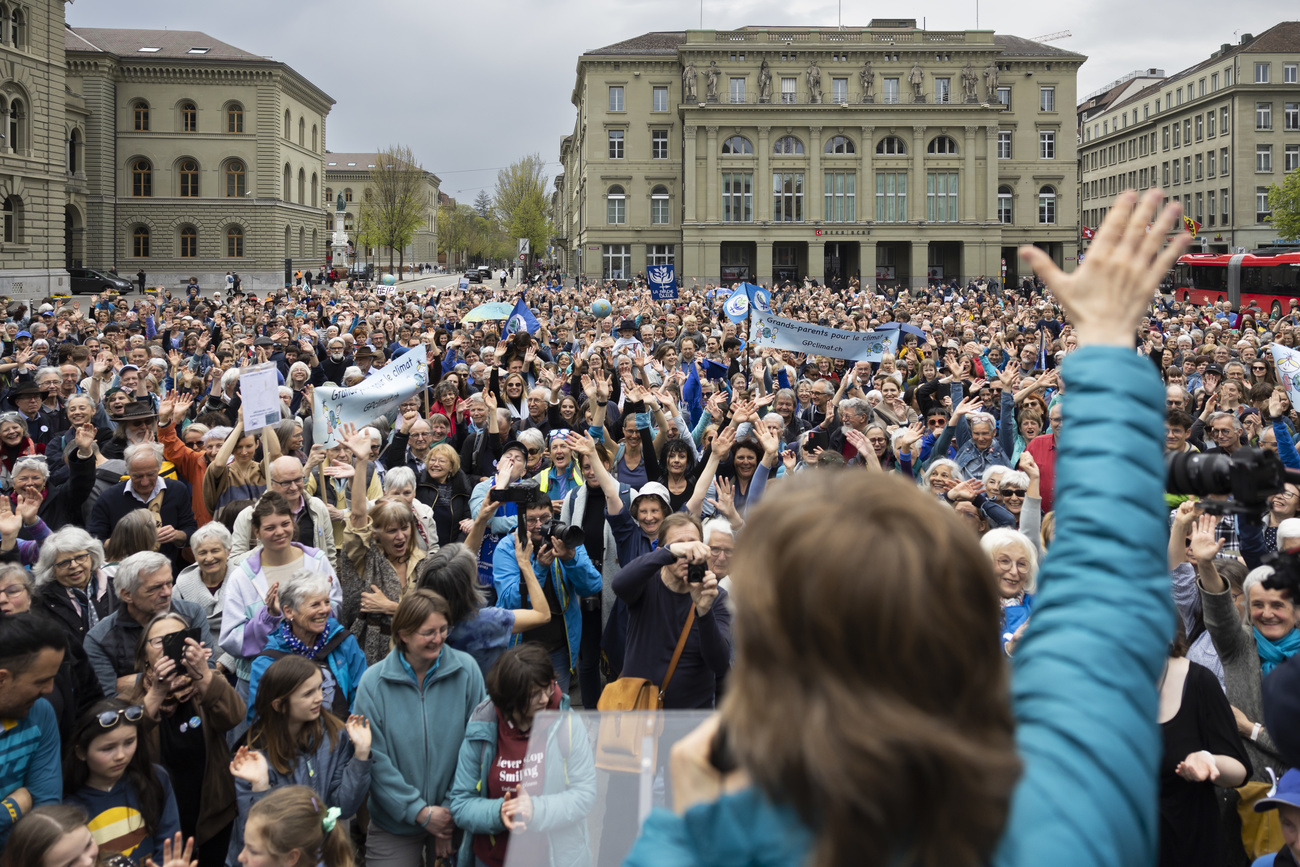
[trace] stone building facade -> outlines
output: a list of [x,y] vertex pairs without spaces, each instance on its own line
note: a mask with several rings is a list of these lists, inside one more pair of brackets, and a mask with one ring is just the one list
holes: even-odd
[[287,65],[252,54],[196,31],[68,28],[65,34],[68,99],[84,112],[67,114],[85,124],[80,146],[86,192],[80,225],[73,227],[68,259],[96,268],[115,268],[125,277],[144,270],[149,285],[177,288],[196,276],[204,287],[223,285],[226,272],[238,271],[246,287],[261,290],[283,286],[286,269],[322,268],[329,238],[324,197],[326,118],[334,100]]
[[1258,36],[1244,34],[1237,45],[1225,44],[1211,56],[1148,86],[1089,117],[1082,127],[1079,149],[1082,217],[1085,226],[1099,225],[1114,195],[1125,188],[1146,189],[1158,185],[1201,226],[1194,249],[1222,253],[1255,250],[1283,243],[1268,220],[1267,188],[1300,167],[1300,21],[1281,22]]
[[991,31],[926,31],[905,20],[875,20],[866,28],[826,29],[761,27],[650,33],[581,55],[572,100],[578,111],[574,131],[560,142],[562,173],[553,202],[562,267],[590,278],[625,279],[656,263],[674,263],[680,278],[699,281],[848,280],[917,286],[931,280],[999,275],[1016,279],[1015,247],[1037,243],[1069,270],[1077,255],[1076,77],[1083,55]]
[[[387,267],[389,250],[355,244],[362,206],[371,197],[371,173],[376,163],[377,153],[326,153],[325,160],[326,199],[332,203],[341,192],[346,205],[345,228],[354,241],[354,263],[374,262],[378,266]],[[437,227],[437,213],[440,201],[440,179],[431,172],[424,171],[423,201],[424,205],[424,221],[404,250],[402,258],[405,264],[433,264],[438,262]],[[333,215],[326,219],[333,231]],[[395,266],[398,258],[395,250],[392,257]]]
[[35,3],[0,1],[0,206],[3,212],[3,232],[0,236],[0,294],[27,292],[48,293],[68,290],[65,250],[81,236],[86,214],[86,178],[82,162],[75,161],[84,138],[87,118],[83,102],[75,95],[65,93],[64,34],[64,6],[63,2]]

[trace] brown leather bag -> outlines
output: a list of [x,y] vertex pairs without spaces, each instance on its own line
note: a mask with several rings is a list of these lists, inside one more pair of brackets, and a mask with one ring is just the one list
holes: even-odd
[[[695,620],[695,607],[692,603],[661,686],[656,686],[645,678],[622,677],[606,685],[596,707],[601,713],[594,762],[597,768],[616,772],[637,773],[647,758],[651,769],[656,767],[658,738],[662,731],[662,719],[659,713],[663,706],[664,695],[672,678]],[[624,712],[635,712],[625,719]]]

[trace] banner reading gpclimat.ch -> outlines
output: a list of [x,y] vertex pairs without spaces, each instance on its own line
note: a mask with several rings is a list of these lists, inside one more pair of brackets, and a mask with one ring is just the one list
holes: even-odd
[[883,354],[895,352],[901,332],[897,330],[882,330],[866,332],[847,331],[760,313],[756,308],[752,313],[751,342],[755,348],[770,348],[855,361],[880,361]]
[[343,424],[353,424],[359,428],[392,410],[425,387],[428,382],[427,349],[421,344],[393,360],[383,368],[375,369],[365,381],[351,388],[319,386],[314,392],[313,432],[314,442],[330,448],[337,444],[336,430]]

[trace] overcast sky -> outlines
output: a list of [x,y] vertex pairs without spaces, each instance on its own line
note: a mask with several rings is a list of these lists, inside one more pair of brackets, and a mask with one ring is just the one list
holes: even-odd
[[[560,138],[572,131],[576,112],[570,101],[579,54],[650,30],[677,30],[700,27],[700,0],[311,0],[225,0],[219,4],[168,0],[80,0],[65,7],[70,25],[199,30],[242,49],[286,62],[337,100],[328,120],[327,147],[335,152],[371,151],[392,143],[408,144],[427,168],[441,177],[443,192],[469,204],[481,189],[493,190],[497,170],[525,154],[540,152],[554,178]],[[1073,36],[1050,43],[1089,56],[1079,73],[1080,97],[1135,69],[1157,66],[1170,74],[1205,58],[1223,42],[1237,42],[1241,33],[1258,34],[1279,21],[1290,4],[1269,0],[1192,0],[1134,3],[1129,0],[1079,0],[1054,4],[1032,0],[982,0],[979,27],[1030,38],[1069,29]],[[704,26],[714,30],[756,25],[836,26],[839,7],[834,0],[704,0]],[[929,0],[893,10],[855,0],[841,0],[845,26],[864,26],[874,15],[914,16],[936,31],[975,28],[976,0]]]

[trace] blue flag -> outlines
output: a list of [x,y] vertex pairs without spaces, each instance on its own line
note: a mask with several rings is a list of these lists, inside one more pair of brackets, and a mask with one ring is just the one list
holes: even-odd
[[515,305],[506,321],[502,336],[505,339],[515,334],[525,331],[530,334],[534,334],[540,329],[540,323],[525,304],[521,297]]
[[652,298],[656,300],[672,299],[677,297],[677,288],[674,265],[670,264],[648,266],[647,275]]
[[770,313],[770,292],[762,287],[751,283],[743,283],[742,286],[749,302],[755,310],[761,313]]

